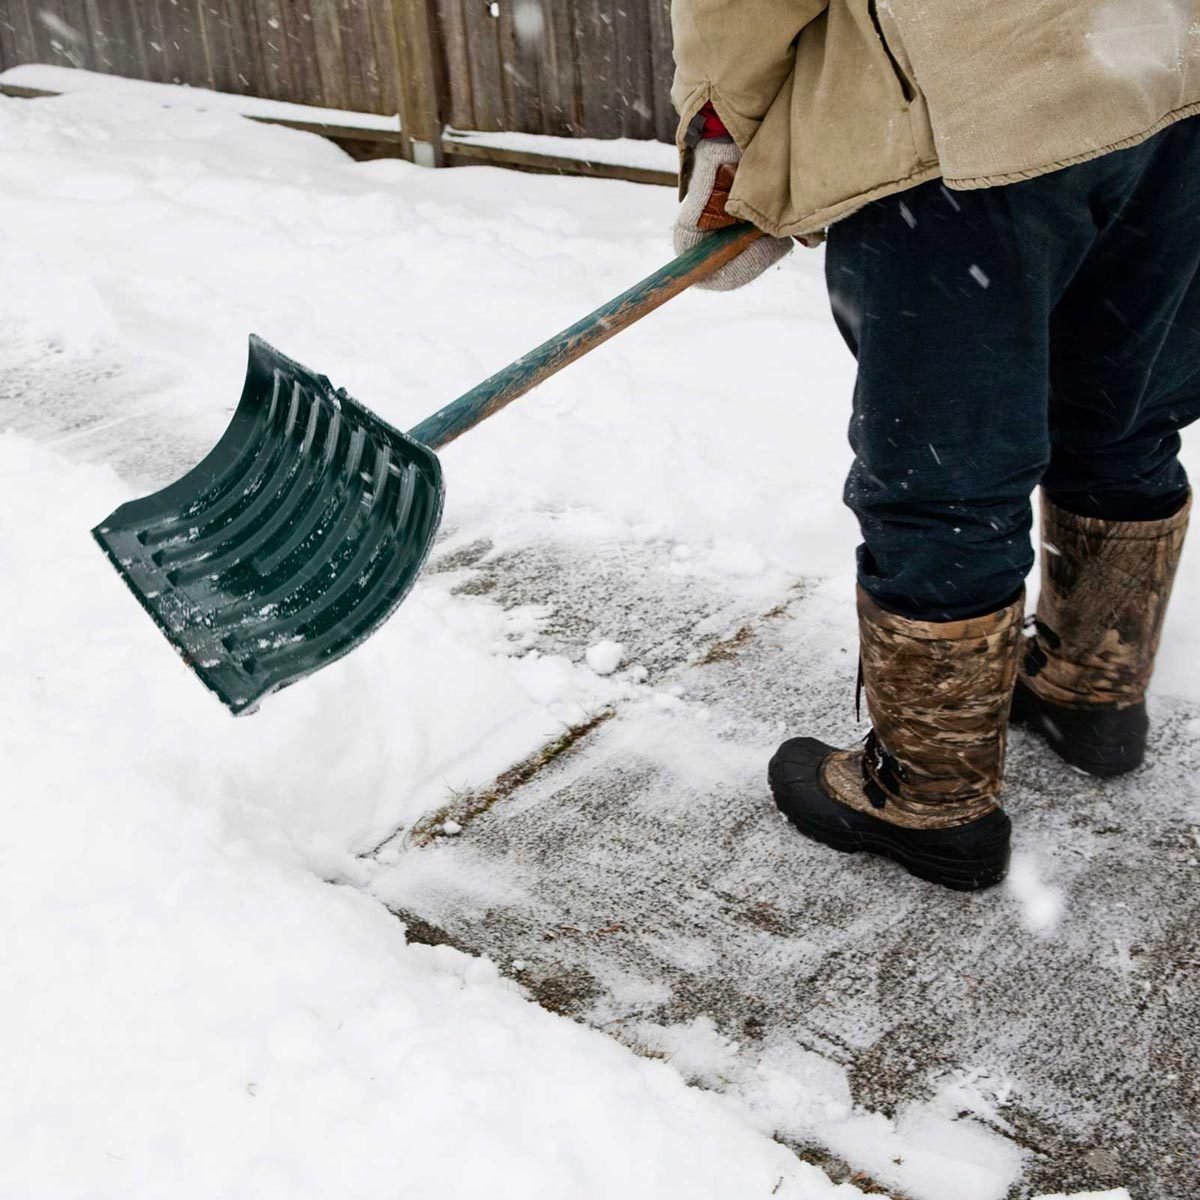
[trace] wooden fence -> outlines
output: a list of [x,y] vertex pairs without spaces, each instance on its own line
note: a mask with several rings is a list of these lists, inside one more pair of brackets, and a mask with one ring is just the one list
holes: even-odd
[[6,67],[27,61],[79,67],[158,82],[182,83],[233,93],[375,113],[399,112],[396,66],[398,55],[391,0],[0,0],[0,63]]
[[445,116],[451,125],[464,129],[511,130],[571,136],[672,140],[676,121],[668,96],[673,68],[669,0],[550,0],[436,0],[437,21],[449,82]]
[[675,123],[668,96],[672,67],[668,0],[521,0],[0,0],[0,68],[39,62],[345,110],[400,115],[404,129],[402,152],[413,158],[412,140],[431,148],[429,157],[440,160],[442,127],[592,137],[671,138]]

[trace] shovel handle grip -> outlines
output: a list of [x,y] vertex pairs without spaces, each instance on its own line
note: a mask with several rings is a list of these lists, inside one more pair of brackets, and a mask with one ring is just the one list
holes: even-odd
[[639,283],[498,372],[409,431],[410,436],[433,449],[441,448],[561,370],[694,284],[710,277],[764,234],[753,226],[741,224],[716,232]]

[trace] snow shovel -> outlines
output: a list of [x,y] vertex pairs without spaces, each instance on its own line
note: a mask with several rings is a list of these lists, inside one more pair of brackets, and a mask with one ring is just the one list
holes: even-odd
[[133,593],[189,666],[235,715],[253,711],[261,699],[348,653],[378,628],[404,599],[427,558],[441,517],[444,491],[441,468],[435,452],[546,379],[731,260],[761,234],[743,224],[721,231],[426,419],[405,435],[329,382],[252,335],[242,398],[223,437],[199,465],[166,489],[121,506],[91,531]]

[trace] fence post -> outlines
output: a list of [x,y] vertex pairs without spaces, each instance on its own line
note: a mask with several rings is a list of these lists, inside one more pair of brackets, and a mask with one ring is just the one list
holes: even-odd
[[397,40],[403,146],[406,157],[421,166],[438,167],[443,165],[442,137],[443,127],[443,87],[438,20],[429,0],[392,0]]

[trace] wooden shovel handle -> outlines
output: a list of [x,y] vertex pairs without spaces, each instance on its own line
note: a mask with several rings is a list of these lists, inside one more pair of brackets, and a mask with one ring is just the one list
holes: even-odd
[[688,288],[714,274],[764,234],[754,226],[740,224],[715,233],[641,282],[525,355],[410,430],[410,436],[434,449],[441,448],[550,377]]

